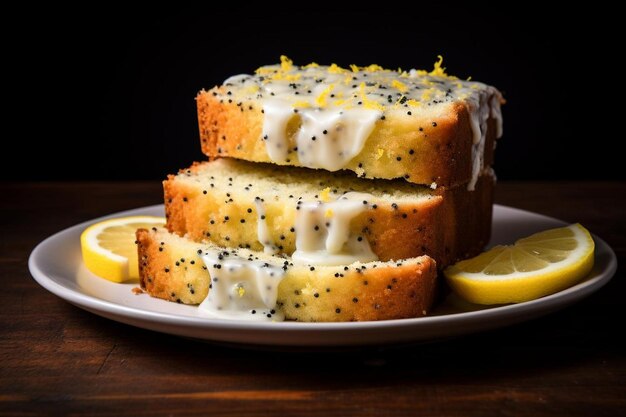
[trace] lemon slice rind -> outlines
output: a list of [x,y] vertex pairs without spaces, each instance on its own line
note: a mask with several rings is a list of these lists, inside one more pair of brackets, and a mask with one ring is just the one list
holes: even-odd
[[[129,260],[129,258],[116,253],[104,247],[100,244],[99,237],[107,233],[105,230],[114,227],[121,227],[138,224],[141,225],[162,225],[166,221],[162,217],[152,216],[129,216],[131,217],[115,218],[103,221],[92,225],[85,229],[81,235],[81,250],[84,264],[92,273],[106,279],[115,282],[123,282],[136,279],[137,275],[136,259]],[[117,239],[124,239],[128,238],[128,242],[122,242],[122,246],[128,245],[132,245],[135,239],[135,228],[129,228],[127,237],[123,233],[113,232],[118,235]]]
[[[497,247],[496,252],[500,251],[495,257],[487,252],[478,256],[492,257],[480,272],[469,272],[463,269],[467,266],[476,268],[476,258],[459,262],[444,271],[448,283],[457,294],[468,301],[479,304],[500,304],[524,302],[557,292],[572,286],[588,275],[593,266],[595,245],[591,236],[587,230],[579,224],[574,224],[566,227],[571,233],[571,238],[577,242],[576,248],[570,251],[561,251],[568,254],[564,259],[556,262],[549,262],[526,250],[533,245],[532,237],[521,239],[514,246],[506,247]],[[543,267],[528,271],[519,271],[514,268],[510,273],[489,275],[482,272],[497,260],[510,255],[513,250],[527,251],[529,261],[533,256],[537,263],[548,264]],[[540,243],[564,238],[560,237],[556,239],[536,240]],[[515,266],[512,260],[511,265]],[[537,245],[541,247],[546,245]]]

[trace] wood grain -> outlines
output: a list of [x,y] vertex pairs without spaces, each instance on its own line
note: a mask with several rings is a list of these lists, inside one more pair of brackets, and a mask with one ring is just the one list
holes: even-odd
[[[624,268],[620,266],[617,275],[604,289],[580,303],[561,312],[517,326],[440,343],[408,347],[335,352],[264,352],[207,344],[134,328],[95,316],[66,303],[38,286],[27,271],[27,257],[34,246],[48,235],[73,224],[117,211],[160,202],[161,194],[159,183],[0,183],[1,202],[0,276],[3,286],[0,297],[0,415],[186,416],[216,414],[230,416],[294,415],[383,416],[387,415],[456,416],[617,416],[626,414],[626,347],[623,341]],[[612,182],[560,183],[523,183],[499,183],[497,201],[584,224],[614,247],[621,265],[626,261],[626,184]]]

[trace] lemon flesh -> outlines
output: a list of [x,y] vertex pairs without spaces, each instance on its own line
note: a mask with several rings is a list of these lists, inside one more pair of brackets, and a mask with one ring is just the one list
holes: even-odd
[[574,224],[570,226],[548,230],[520,239],[510,246],[497,246],[473,258],[461,261],[447,268],[444,273],[448,283],[455,293],[469,302],[488,305],[493,304],[520,303],[558,292],[575,284],[588,275],[593,266],[595,244],[590,234],[581,224]]
[[85,265],[94,274],[114,282],[124,282],[139,278],[137,251],[135,243],[135,233],[137,229],[162,226],[165,222],[165,218],[150,216],[130,216],[132,217],[117,218],[103,221],[90,226],[81,235],[81,251]]

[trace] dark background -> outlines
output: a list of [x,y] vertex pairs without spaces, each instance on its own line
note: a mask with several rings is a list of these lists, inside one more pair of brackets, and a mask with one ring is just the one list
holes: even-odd
[[285,53],[298,64],[335,62],[341,65],[374,63],[393,68],[430,68],[440,53],[449,73],[496,85],[506,97],[504,135],[497,148],[496,169],[499,179],[625,179],[621,154],[613,147],[621,140],[619,117],[609,116],[612,99],[619,98],[623,89],[610,62],[613,52],[607,46],[619,28],[609,23],[610,10],[599,15],[583,9],[550,14],[535,6],[475,7],[471,8],[420,6],[418,12],[406,11],[401,3],[381,3],[379,8],[336,12],[321,3],[306,12],[274,12],[246,8],[230,11],[152,7],[139,13],[119,8],[33,10],[3,18],[19,20],[20,31],[4,33],[5,65],[15,76],[5,78],[5,103],[13,109],[5,114],[3,179],[24,180],[159,179],[202,158],[199,147],[194,98],[198,90],[219,84],[230,75],[252,71],[260,65],[275,63]]

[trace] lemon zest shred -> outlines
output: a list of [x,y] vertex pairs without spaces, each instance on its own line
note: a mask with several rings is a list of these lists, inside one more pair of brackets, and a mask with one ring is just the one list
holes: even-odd
[[297,73],[299,74],[286,74],[284,78],[288,81],[296,81],[300,79],[302,75],[303,74]]
[[432,71],[428,73],[429,75],[434,76],[441,76],[446,77],[447,75],[445,71],[447,69],[444,67],[442,67],[443,59],[442,55],[438,55],[438,60],[434,63],[434,67]]
[[311,104],[309,102],[302,100],[300,100],[295,102],[294,101],[293,106],[296,108],[307,108],[311,107]]
[[244,287],[239,286],[238,288],[237,286],[237,292],[239,297],[243,297],[245,295],[245,291],[246,292]]
[[318,65],[316,62],[312,62],[306,65],[301,67],[303,69],[315,68],[319,67],[319,63]]
[[334,90],[335,86],[334,84],[330,84],[325,88],[315,100],[316,104],[321,107],[325,107],[327,104],[327,99],[331,92]]
[[255,70],[255,74],[260,75],[264,75],[272,73],[276,71],[275,69],[270,67],[264,66],[265,67],[260,67]]
[[328,72],[330,73],[339,74],[347,72],[347,70],[341,67],[334,63],[332,63],[328,68]]
[[270,77],[268,77],[272,80],[296,81],[300,79],[302,74],[299,73],[295,74],[291,74],[285,73],[281,71],[276,73]]
[[403,93],[407,91],[408,91],[408,87],[403,83],[395,79],[393,80],[392,81],[392,87],[396,88],[397,89],[401,92]]
[[292,69],[293,65],[293,61],[286,56],[285,55],[281,55],[280,58],[281,64],[281,70],[284,71],[289,71]]
[[361,68],[364,70],[370,72],[384,71],[384,68],[376,64],[371,64],[371,65]]
[[379,103],[375,101],[370,99],[367,95],[365,90],[366,86],[364,82],[361,82],[359,86],[359,93],[362,104],[364,108],[383,111],[384,110],[384,106]]
[[320,199],[321,201],[326,202],[330,201],[330,191],[331,191],[330,187],[328,187],[324,189],[319,193]]

